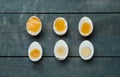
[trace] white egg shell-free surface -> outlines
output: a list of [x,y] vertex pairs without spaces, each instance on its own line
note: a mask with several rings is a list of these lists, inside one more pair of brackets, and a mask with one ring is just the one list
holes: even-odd
[[[58,40],[60,41],[57,41],[54,47],[54,53],[55,57],[59,60],[63,60],[67,58],[69,50],[68,47],[67,43],[63,40]],[[60,45],[61,46],[65,47],[66,51],[66,52],[65,56],[60,56],[56,54],[57,49]]]
[[[31,43],[28,50],[28,55],[31,61],[37,61],[41,59],[43,54],[43,51],[41,45],[36,41],[35,41]],[[34,59],[30,57],[30,53],[32,49],[33,50],[34,49],[39,49],[40,51],[40,56],[39,57],[35,59],[34,57]]]
[[[91,59],[94,53],[94,47],[92,43],[90,41],[86,40],[82,42],[79,47],[79,54],[82,59],[87,60]],[[89,47],[91,50],[91,55],[88,57],[86,57],[82,56],[81,51],[83,50],[81,49],[85,47]]]
[[37,32],[33,32],[29,30],[28,31],[27,22],[26,23],[26,29],[29,35],[30,34],[32,36],[36,36],[41,32],[42,28],[42,24],[41,20],[37,17],[35,16],[31,16],[27,21],[32,18],[34,17],[40,20],[41,26]]
[[[67,31],[68,29],[68,25],[66,20],[62,17],[57,17],[54,22],[53,25],[53,29],[56,34],[60,36],[64,35]],[[64,21],[66,25],[66,29],[62,32],[57,31],[55,27],[55,23],[57,19],[58,20],[59,19],[65,20]]]
[[[78,29],[80,34],[85,37],[90,35],[92,33],[93,29],[93,25],[92,20],[88,17],[85,16],[84,18],[83,16],[79,22]],[[82,33],[81,30],[82,24],[86,22],[89,23],[91,27],[91,30],[89,34],[87,34],[87,35]]]

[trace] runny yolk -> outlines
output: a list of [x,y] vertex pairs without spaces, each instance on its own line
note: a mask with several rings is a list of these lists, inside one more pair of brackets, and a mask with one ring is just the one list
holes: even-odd
[[66,51],[65,47],[61,46],[59,46],[56,51],[56,54],[59,56],[65,56],[66,52]]
[[57,19],[55,22],[55,29],[60,32],[61,32],[65,31],[66,27],[66,24],[64,20],[62,19]]
[[30,53],[30,57],[32,58],[36,58],[40,57],[40,53],[41,55],[40,50],[36,49],[33,49]]
[[89,34],[91,30],[91,27],[89,23],[85,22],[84,22],[81,27],[81,32],[84,34]]
[[91,54],[91,49],[88,47],[84,47],[83,49],[82,47],[81,54],[81,55],[85,57],[89,57]]
[[29,18],[27,22],[27,29],[32,32],[38,32],[40,30],[41,26],[41,20],[40,22],[39,18],[32,16],[34,17]]

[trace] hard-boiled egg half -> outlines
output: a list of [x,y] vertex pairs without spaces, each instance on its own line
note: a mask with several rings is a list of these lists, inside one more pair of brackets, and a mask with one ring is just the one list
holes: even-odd
[[66,20],[62,17],[57,17],[54,22],[53,25],[53,29],[56,34],[62,36],[60,35],[64,35],[67,31],[68,29],[68,25]]
[[88,36],[92,33],[93,29],[93,25],[92,20],[88,17],[84,17],[80,19],[82,20],[79,21],[78,29],[81,35],[86,37],[87,36]]
[[58,41],[57,41],[54,47],[54,53],[55,57],[59,60],[65,60],[67,58],[69,50],[68,51],[68,46],[66,42],[64,40],[60,40]]
[[41,20],[37,17],[36,16],[32,16],[27,20],[26,25],[26,29],[29,34],[33,36],[35,36],[39,34],[41,32],[42,28],[42,24]]
[[31,43],[28,50],[28,55],[30,59],[30,60],[35,62],[40,60],[42,58],[43,52],[41,45],[36,41],[35,41]]
[[79,47],[79,54],[80,56],[83,60],[87,60],[91,59],[94,53],[94,47],[92,43],[90,41],[86,40],[82,42]]

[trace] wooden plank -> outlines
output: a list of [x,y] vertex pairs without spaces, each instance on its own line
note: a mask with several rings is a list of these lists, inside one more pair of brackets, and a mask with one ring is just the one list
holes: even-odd
[[78,57],[79,58],[73,58],[69,57],[66,61],[61,62],[56,60],[54,57],[50,57],[48,58],[44,57],[42,60],[36,63],[31,62],[28,58],[0,58],[0,77],[38,77],[36,76],[44,77],[48,77],[46,76],[53,77],[74,77],[92,77],[119,77],[120,75],[120,71],[119,67],[120,63],[120,58],[95,58],[90,61],[86,62],[82,60]]
[[46,12],[51,13],[53,12],[58,13],[64,13],[69,12],[70,14],[70,12],[74,13],[91,12],[120,12],[120,0],[98,0],[100,1],[92,0],[75,0],[71,1],[67,0],[51,0],[53,1],[49,0],[8,0],[10,1],[6,0],[0,0],[0,13],[16,13],[20,12],[24,13],[26,12],[31,13],[29,12],[37,13],[35,12],[42,13],[48,13]]
[[[1,17],[0,24],[0,38],[1,42],[0,43],[0,56],[27,56],[27,50],[31,42],[36,41],[40,42],[43,48],[44,52],[44,56],[53,56],[53,52],[54,46],[56,41],[60,39],[64,39],[68,44],[70,49],[70,53],[69,56],[79,56],[78,52],[78,48],[81,42],[86,39],[91,41],[93,44],[95,48],[95,56],[120,56],[120,42],[119,44],[120,36],[120,25],[119,27],[120,21],[119,23],[120,18],[120,14],[34,14],[37,16],[42,19],[43,25],[43,29],[41,33],[36,37],[33,37],[27,34],[25,27],[25,24],[27,20],[32,14],[0,14],[0,19]],[[86,38],[83,37],[79,34],[78,29],[78,23],[81,17],[83,17],[84,16],[89,16],[93,21],[94,26],[94,30],[91,36]],[[69,27],[68,31],[66,35],[61,37],[58,36],[54,33],[52,28],[54,19],[59,16],[62,16],[68,21]]]

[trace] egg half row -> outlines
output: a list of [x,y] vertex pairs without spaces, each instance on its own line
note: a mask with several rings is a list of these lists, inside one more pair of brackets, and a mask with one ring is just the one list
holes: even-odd
[[[54,55],[57,60],[65,60],[67,57],[69,52],[69,48],[67,44],[64,40],[59,40],[55,43],[54,50]],[[43,50],[41,44],[36,41],[35,41],[31,43],[28,49],[28,55],[30,60],[34,62],[38,61],[42,58],[43,54]],[[80,57],[84,60],[88,60],[91,59],[94,53],[94,47],[92,43],[90,41],[86,40],[82,42],[79,47],[79,53]]]
[[[41,20],[37,17],[36,16],[32,16],[27,20],[26,25],[26,29],[29,34],[33,36],[36,36],[41,32],[42,28],[42,24]],[[78,29],[80,34],[85,37],[90,35],[92,33],[93,29],[93,25],[92,20],[88,17],[84,16],[86,17],[82,17],[80,21],[79,20]],[[68,29],[68,24],[66,20],[62,17],[57,17],[54,22],[53,25],[53,29],[56,34],[60,36],[64,35],[67,31]]]

